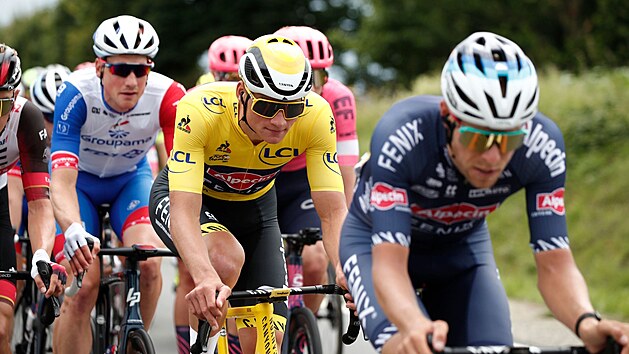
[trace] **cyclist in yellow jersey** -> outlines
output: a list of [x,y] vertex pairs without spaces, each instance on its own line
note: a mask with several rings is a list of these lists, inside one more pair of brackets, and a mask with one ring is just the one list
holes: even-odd
[[[214,40],[211,44],[208,50],[208,73],[201,76],[197,81],[197,86],[203,84],[216,81],[239,81],[238,68],[239,61],[253,42],[251,39],[242,36],[232,35],[225,35]],[[176,331],[178,354],[188,354],[190,349],[190,340],[189,338],[190,328],[188,324],[188,307],[185,299],[185,295],[194,288],[194,283],[184,264],[179,260],[177,265],[178,269],[178,283],[176,289],[174,312],[175,330]],[[233,323],[234,319],[230,319],[228,323],[228,332],[229,348],[230,354],[240,354],[241,352],[237,334]]]
[[[232,289],[241,290],[263,286],[282,287],[287,280],[277,216],[274,180],[282,166],[301,153],[306,155],[309,179],[313,200],[321,219],[324,244],[328,255],[337,268],[338,282],[345,283],[338,261],[338,243],[340,228],[346,214],[342,180],[336,159],[336,138],[334,121],[329,104],[319,95],[312,93],[312,70],[301,49],[290,39],[275,35],[267,35],[256,39],[239,62],[240,82],[217,82],[201,86],[187,93],[179,103],[173,151],[167,166],[156,180],[151,193],[150,214],[154,228],[168,247],[179,254],[192,275],[195,287],[186,297],[193,315],[210,321],[215,335],[226,308],[226,300]],[[254,353],[255,330],[239,322],[239,333],[243,353]],[[274,322],[280,342],[287,312],[286,303],[276,304]]]

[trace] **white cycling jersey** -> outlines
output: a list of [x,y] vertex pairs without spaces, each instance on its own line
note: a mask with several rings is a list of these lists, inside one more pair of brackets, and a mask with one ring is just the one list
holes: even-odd
[[150,72],[144,93],[134,108],[127,112],[122,113],[114,110],[104,101],[102,86],[93,68],[88,68],[73,72],[65,83],[60,87],[55,107],[54,130],[52,145],[52,169],[63,167],[78,167],[79,171],[83,171],[102,177],[109,177],[136,170],[137,164],[142,161],[153,144],[160,128],[164,131],[167,151],[170,151],[177,103],[185,93],[185,89],[182,85],[167,77],[155,72]]

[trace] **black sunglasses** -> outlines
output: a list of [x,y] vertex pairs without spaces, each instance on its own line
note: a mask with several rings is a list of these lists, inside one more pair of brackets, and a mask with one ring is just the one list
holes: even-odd
[[139,64],[117,63],[104,63],[104,66],[109,69],[110,73],[117,76],[124,77],[128,77],[132,71],[137,78],[144,77],[149,73],[153,66],[153,64],[145,65],[147,64]]

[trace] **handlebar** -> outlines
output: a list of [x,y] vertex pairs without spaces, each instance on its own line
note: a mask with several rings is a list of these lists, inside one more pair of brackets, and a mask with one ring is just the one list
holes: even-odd
[[[55,318],[60,316],[60,310],[61,304],[59,299],[55,296],[51,296],[50,298],[44,300],[44,305],[39,309],[38,314],[41,322],[45,325],[51,325]],[[38,261],[36,264],[39,274],[47,290],[50,285],[50,281],[53,271],[51,266],[48,262],[42,261]]]
[[[566,346],[548,347],[526,346],[478,346],[456,347],[445,347],[443,352],[436,352],[432,347],[432,338],[430,334],[428,336],[428,343],[433,353],[460,354],[592,354],[583,346]],[[609,336],[607,342],[605,349],[601,352],[596,354],[620,354],[622,347]]]
[[[132,261],[143,261],[153,257],[177,257],[171,250],[158,248],[151,245],[135,244],[130,247],[110,248],[101,249],[98,255],[104,255],[123,256]],[[82,279],[85,272],[81,272],[78,276],[74,278],[70,286],[65,289],[65,295],[70,297],[75,295],[82,286]],[[93,248],[93,240],[87,239],[91,251]]]

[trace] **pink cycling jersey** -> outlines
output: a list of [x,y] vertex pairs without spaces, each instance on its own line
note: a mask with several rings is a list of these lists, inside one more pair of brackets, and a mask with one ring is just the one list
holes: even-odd
[[[359,149],[356,130],[356,108],[354,96],[350,89],[340,82],[330,78],[324,86],[321,95],[330,105],[335,119],[337,139],[338,162],[340,166],[354,166],[358,161]],[[302,154],[285,165],[281,170],[286,172],[299,170],[306,167],[306,162],[305,155]]]

